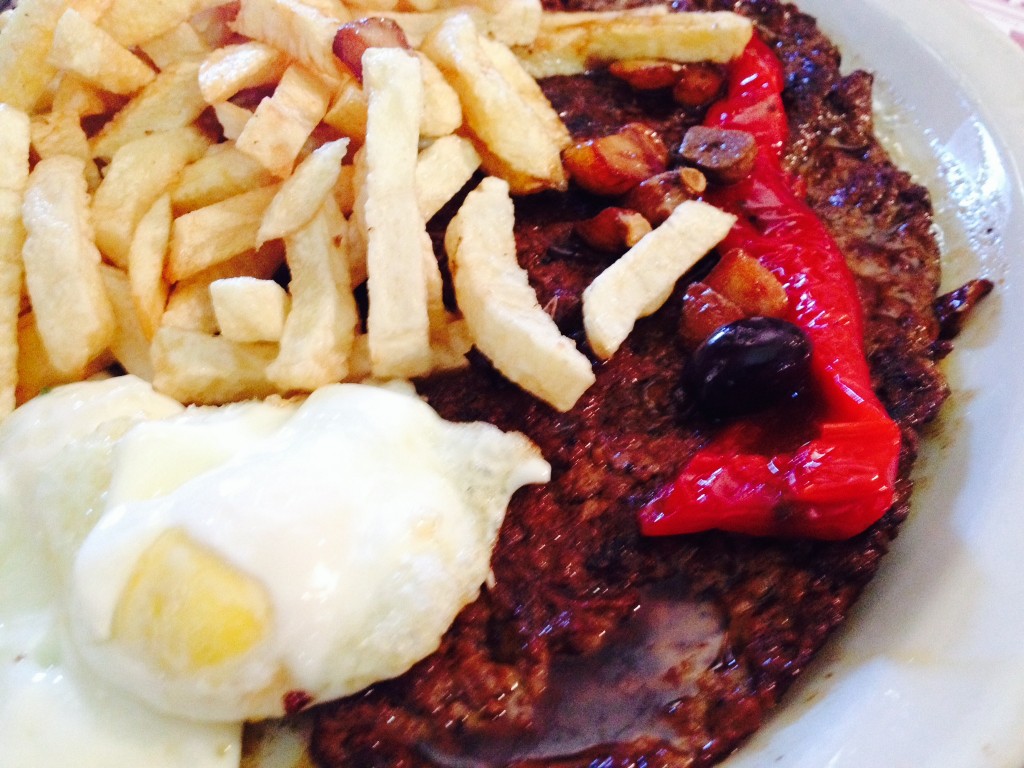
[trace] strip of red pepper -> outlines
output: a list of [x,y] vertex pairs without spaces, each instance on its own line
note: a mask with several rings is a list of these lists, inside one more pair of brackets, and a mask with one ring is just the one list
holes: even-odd
[[710,110],[705,124],[748,131],[756,137],[759,151],[755,167],[748,179],[708,195],[711,202],[738,215],[739,221],[720,248],[741,248],[757,258],[783,282],[790,300],[789,320],[803,329],[812,343],[812,376],[822,407],[810,418],[814,437],[795,450],[774,451],[772,434],[753,420],[734,421],[691,459],[674,482],[638,514],[644,535],[668,535],[718,529],[754,535],[846,539],[863,531],[882,516],[892,504],[900,450],[900,432],[874,394],[863,349],[862,313],[854,282],[840,250],[799,193],[801,181],[784,172],[779,159],[789,131],[781,96],[783,83],[780,63],[767,45],[755,36],[731,71],[728,95]]

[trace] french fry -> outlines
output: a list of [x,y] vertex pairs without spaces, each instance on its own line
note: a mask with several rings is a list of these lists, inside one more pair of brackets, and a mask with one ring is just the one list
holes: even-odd
[[420,125],[420,133],[425,137],[430,138],[446,136],[454,132],[462,125],[463,119],[461,104],[458,94],[447,82],[439,69],[428,57],[419,53],[424,90],[424,107]]
[[136,0],[114,0],[99,19],[99,25],[122,45],[131,48],[168,32],[200,10],[222,4],[224,0],[163,0],[157,3],[141,3]]
[[[24,237],[21,215],[22,196],[20,192],[0,187],[0,423],[15,407],[15,396],[17,381],[18,339],[18,320],[21,304],[21,291],[23,276],[21,253]],[[26,151],[25,162],[26,171],[28,166]],[[8,165],[4,158],[0,160]]]
[[535,78],[582,73],[596,66],[618,60],[657,59],[683,63],[701,61],[728,62],[740,54],[752,35],[753,28],[751,20],[730,12],[698,13],[651,13],[650,8],[593,14],[551,13],[544,15],[538,35],[532,43],[516,49],[516,53],[529,73]]
[[210,105],[229,99],[241,90],[276,83],[284,73],[287,65],[287,56],[270,46],[256,41],[218,48],[205,58],[199,70],[199,85],[204,98]]
[[438,139],[420,153],[416,168],[416,186],[419,209],[425,220],[429,221],[469,181],[480,166],[481,160],[472,143],[466,139],[453,135]]
[[396,48],[369,48],[363,56],[363,75],[369,103],[366,142],[364,148],[366,175],[361,216],[355,217],[365,243],[370,301],[368,320],[369,347],[374,375],[381,378],[412,377],[429,371],[430,351],[427,281],[424,271],[428,256],[433,259],[432,248],[415,195],[415,170],[422,103],[422,82],[418,58]]
[[736,217],[701,201],[690,200],[680,204],[665,222],[655,229],[598,276],[583,293],[583,311],[584,325],[591,348],[602,358],[610,358],[626,338],[637,320],[653,313],[665,303],[680,277],[725,237],[735,222]]
[[140,50],[161,70],[183,61],[203,61],[210,53],[212,49],[189,22],[182,22],[173,28],[162,34],[148,40],[139,45]]
[[89,190],[95,189],[100,182],[100,173],[92,158],[87,136],[82,128],[78,115],[72,112],[64,112],[54,110],[44,116],[33,118],[31,123],[32,145],[38,157],[45,158],[60,155],[68,155],[81,159],[85,164],[85,176]]
[[192,126],[152,134],[127,143],[117,150],[108,166],[106,174],[94,197],[92,207],[96,244],[110,261],[121,268],[125,268],[135,228],[143,215],[163,193],[167,191],[186,165],[202,156],[210,141]]
[[387,12],[380,14],[395,20],[402,28],[413,47],[419,47],[430,32],[455,15],[468,15],[483,34],[505,45],[527,45],[534,41],[540,28],[542,9],[540,0],[440,0],[432,9],[418,13]]
[[308,224],[285,238],[287,258],[291,274],[290,290],[292,302],[281,339],[279,355],[267,370],[268,377],[283,391],[312,391],[317,387],[344,379],[348,372],[348,362],[358,322],[358,313],[349,282],[349,269],[344,252],[344,236],[345,222],[331,197]]
[[73,114],[80,118],[104,114],[112,110],[102,94],[95,87],[84,82],[71,73],[63,73],[55,90],[51,110],[56,113]]
[[262,101],[236,141],[237,149],[257,160],[271,172],[282,178],[290,175],[296,158],[312,132],[325,115],[329,101],[329,91],[317,77],[299,65],[292,65],[286,70],[273,94]]
[[231,141],[236,141],[249,123],[253,116],[253,112],[230,101],[225,101],[214,105],[214,111],[220,125],[225,138]]
[[344,135],[360,143],[365,141],[367,105],[366,96],[358,80],[346,71],[343,75],[330,107],[323,119],[324,122]]
[[0,34],[0,102],[25,111],[32,111],[57,73],[57,69],[47,61],[57,23],[67,6],[69,0],[25,0],[18,3]]
[[156,77],[152,69],[103,30],[91,23],[70,7],[61,17],[57,24],[48,60],[50,64],[63,70],[73,72],[85,81],[116,94],[131,94],[149,83]]
[[14,409],[18,374],[18,320],[22,303],[23,268],[21,255],[25,234],[22,222],[22,201],[29,174],[30,124],[28,114],[7,105],[0,104],[0,136],[4,137],[0,149],[0,421]]
[[168,298],[168,286],[163,277],[165,263],[169,245],[172,222],[172,213],[169,195],[165,194],[158,198],[138,222],[130,246],[127,259],[127,270],[131,294],[142,331],[147,339],[151,339],[160,323]]
[[333,41],[339,25],[351,19],[343,16],[340,9],[337,16],[326,15],[320,10],[297,0],[241,0],[237,16],[232,26],[235,31],[249,38],[263,42],[285,52],[292,58],[315,70],[336,77],[341,70],[333,54]]
[[558,329],[553,320],[540,306],[526,272],[518,264],[513,230],[514,212],[507,182],[489,176],[468,196],[446,232],[445,239],[457,300],[476,346],[507,378],[561,411],[570,410],[596,379],[590,362]]
[[355,169],[354,165],[343,165],[340,170],[338,179],[333,190],[334,196],[342,212],[346,216],[350,216],[354,208],[355,196]]
[[198,87],[198,75],[199,63],[194,61],[183,61],[163,71],[107,123],[93,141],[92,150],[95,156],[108,161],[118,149],[130,142],[153,133],[189,126],[207,106]]
[[110,350],[116,360],[127,372],[152,382],[154,372],[150,352],[149,340],[144,332],[136,309],[128,276],[121,270],[103,263],[100,271],[107,295],[113,308],[116,325],[110,344]]
[[564,189],[567,183],[560,156],[567,134],[553,132],[552,127],[559,119],[545,98],[526,98],[521,91],[521,78],[515,77],[513,83],[500,71],[510,65],[504,57],[496,64],[489,46],[485,44],[468,15],[455,15],[430,34],[423,45],[423,50],[438,66],[461,97],[466,123],[489,151],[484,154],[485,168],[489,173],[505,176],[516,182],[515,192],[527,193],[547,188]]
[[234,277],[215,280],[209,286],[210,297],[217,324],[221,334],[232,341],[245,342],[280,342],[290,304],[290,297],[280,285],[272,280],[249,277]]
[[83,161],[69,156],[59,156],[39,161],[30,175],[23,203],[23,215],[26,237],[22,252],[26,282],[40,333],[52,364],[61,373],[80,373],[91,360],[106,350],[114,333],[116,322],[99,273],[100,255],[91,238]]
[[304,159],[289,178],[285,180],[266,211],[257,236],[257,244],[261,245],[268,240],[284,237],[304,227],[318,212],[336,184],[349,143],[348,139],[340,139],[321,146]]
[[113,357],[108,350],[89,362],[84,370],[69,373],[57,370],[51,362],[38,329],[34,313],[30,312],[18,317],[17,375],[16,402],[18,406],[49,388],[84,379],[102,372],[113,362]]
[[205,155],[183,169],[171,191],[172,204],[176,212],[186,212],[214,204],[246,191],[274,183],[276,177],[264,168],[259,162],[247,155],[238,151],[231,142],[211,146]]
[[266,209],[277,192],[278,184],[253,190],[191,212],[176,218],[172,227],[171,245],[167,273],[172,282],[180,281],[241,253],[254,248],[259,227]]
[[154,337],[151,351],[155,372],[153,383],[156,390],[185,403],[216,405],[248,399],[267,397],[275,392],[275,388],[266,377],[266,367],[277,355],[277,345],[269,343],[239,343],[223,337],[163,326]]

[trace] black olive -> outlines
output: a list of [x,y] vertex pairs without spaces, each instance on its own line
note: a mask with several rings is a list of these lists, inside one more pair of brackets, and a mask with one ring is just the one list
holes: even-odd
[[684,369],[684,383],[688,392],[705,412],[712,416],[721,417],[744,415],[790,400],[806,388],[809,377],[811,346],[809,339],[800,328],[784,320],[766,317],[750,317],[721,326],[699,345]]

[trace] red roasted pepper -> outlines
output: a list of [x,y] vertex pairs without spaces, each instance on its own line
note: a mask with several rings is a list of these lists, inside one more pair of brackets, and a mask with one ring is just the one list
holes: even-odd
[[639,513],[641,528],[645,535],[668,535],[718,529],[755,535],[843,539],[858,534],[880,518],[892,504],[900,451],[900,431],[874,394],[863,349],[861,308],[853,279],[836,244],[802,197],[800,182],[782,169],[779,157],[789,133],[782,101],[782,68],[771,50],[756,36],[731,71],[728,95],[710,109],[705,124],[748,131],[756,137],[759,153],[754,169],[746,180],[708,193],[709,201],[737,215],[739,220],[720,248],[741,248],[770,269],[785,287],[790,305],[788,320],[803,329],[813,345],[811,371],[820,406],[807,415],[809,439],[794,449],[790,438],[775,434],[763,424],[749,418],[731,423],[689,461],[675,481]]

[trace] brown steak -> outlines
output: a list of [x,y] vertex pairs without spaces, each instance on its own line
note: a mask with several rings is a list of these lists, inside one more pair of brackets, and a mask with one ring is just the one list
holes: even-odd
[[[933,352],[939,326],[933,309],[940,269],[927,192],[891,163],[872,133],[870,74],[840,75],[840,54],[807,16],[774,0],[738,2],[676,2],[680,10],[733,9],[753,17],[784,63],[792,138],[785,163],[806,178],[810,202],[837,239],[856,277],[866,317],[866,347],[877,391],[904,432],[904,445],[897,503],[878,524],[853,540],[836,543],[762,540],[714,533],[660,540],[639,537],[634,512],[699,448],[707,431],[678,385],[685,357],[677,333],[682,285],[664,309],[642,322],[614,358],[597,366],[597,383],[568,415],[555,412],[502,379],[481,359],[466,371],[421,382],[420,391],[445,418],[482,419],[529,434],[552,464],[555,478],[547,486],[526,488],[513,498],[493,560],[494,581],[459,617],[437,652],[400,677],[316,712],[313,752],[324,766],[706,766],[721,760],[753,732],[845,615],[873,574],[907,512],[911,470],[922,425],[935,415],[947,392]],[[583,289],[611,260],[588,249],[572,233],[572,222],[592,216],[607,203],[580,193],[529,197],[517,203],[519,257],[545,305],[566,334],[582,342],[580,299]],[[679,109],[661,94],[637,94],[601,72],[584,77],[552,78],[543,87],[576,138],[605,134],[628,121],[640,120],[660,130],[671,147],[702,114]],[[548,1],[548,8],[575,10],[643,4],[585,0]],[[443,216],[431,226],[443,233]]]

